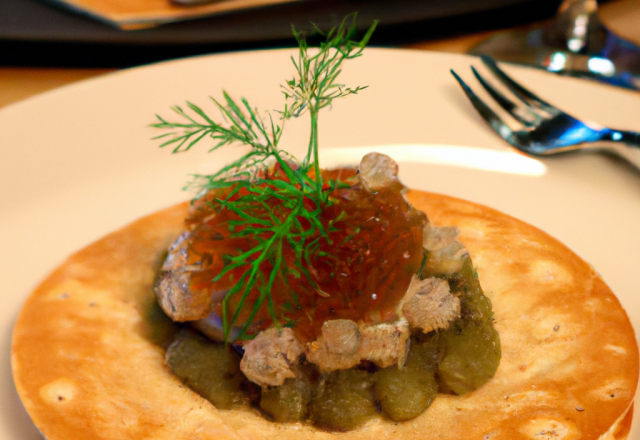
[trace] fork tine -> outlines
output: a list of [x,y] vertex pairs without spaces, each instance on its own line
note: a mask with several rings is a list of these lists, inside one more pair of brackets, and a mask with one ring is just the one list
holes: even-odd
[[497,134],[507,141],[512,137],[513,133],[512,129],[499,118],[483,101],[479,99],[471,89],[457,74],[454,70],[449,70],[458,82],[469,99],[481,116]]
[[545,111],[553,113],[557,113],[557,109],[528,90],[516,82],[499,68],[494,60],[489,55],[482,55],[481,59],[484,65],[499,79],[508,87],[510,91],[524,103],[528,105],[532,105]]
[[480,83],[499,105],[518,121],[528,127],[533,126],[540,122],[543,119],[531,109],[528,105],[524,107],[519,107],[488,83],[478,72],[472,65],[471,69],[477,79]]

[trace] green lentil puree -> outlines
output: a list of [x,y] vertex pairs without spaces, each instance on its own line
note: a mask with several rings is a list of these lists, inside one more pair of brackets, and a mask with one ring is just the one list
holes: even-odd
[[494,375],[501,357],[499,336],[494,328],[490,301],[483,293],[470,258],[466,257],[460,271],[451,275],[433,273],[426,264],[422,278],[436,276],[447,280],[453,293],[459,296],[461,304],[461,317],[453,322],[448,329],[425,334],[418,331],[412,335],[410,352],[402,369],[396,366],[380,369],[367,365],[322,375],[313,365],[303,360],[295,368],[296,377],[285,381],[281,386],[261,389],[244,378],[239,368],[240,355],[228,346],[208,340],[191,330],[182,329],[167,352],[167,363],[183,382],[220,409],[227,409],[243,406],[253,406],[275,422],[309,422],[323,429],[340,430],[354,429],[375,417],[382,417],[397,421],[409,420],[418,416],[430,406],[438,393],[464,394],[480,387]]

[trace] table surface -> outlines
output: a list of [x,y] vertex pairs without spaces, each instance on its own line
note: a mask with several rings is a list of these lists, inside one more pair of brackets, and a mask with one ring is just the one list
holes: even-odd
[[[46,91],[68,84],[114,71],[117,69],[84,69],[17,67],[0,67],[0,108]],[[611,30],[640,45],[640,29],[628,17],[633,16],[640,16],[640,10],[637,0],[616,0],[604,4],[599,10],[600,17]],[[421,42],[401,47],[410,49],[441,51],[459,53],[464,53],[483,40],[503,30],[497,30],[450,38]],[[527,26],[535,26],[535,23]]]

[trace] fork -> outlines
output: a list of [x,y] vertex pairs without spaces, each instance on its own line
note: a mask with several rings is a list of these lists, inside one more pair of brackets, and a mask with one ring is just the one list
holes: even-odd
[[475,108],[494,131],[516,149],[535,156],[546,156],[574,151],[598,151],[612,153],[625,159],[640,169],[640,133],[604,127],[592,122],[582,121],[551,105],[520,85],[499,68],[492,58],[485,55],[480,58],[486,67],[521,103],[516,104],[486,81],[472,65],[471,70],[480,83],[496,102],[501,107],[523,126],[518,129],[513,129],[473,92],[471,88],[452,70],[450,70]]

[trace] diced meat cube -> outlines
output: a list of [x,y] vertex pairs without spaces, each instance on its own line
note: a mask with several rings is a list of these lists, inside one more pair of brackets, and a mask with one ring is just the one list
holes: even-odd
[[414,280],[405,298],[402,310],[404,316],[412,327],[417,328],[421,328],[424,333],[439,329],[444,329],[448,328],[451,322],[460,317],[461,308],[459,298],[451,293],[448,282],[446,280],[435,278],[428,278],[421,281]]
[[192,233],[188,231],[180,235],[172,245],[161,269],[161,273],[155,286],[155,292],[160,306],[171,319],[178,322],[192,321],[207,317],[211,310],[211,305],[216,301],[221,301],[229,290],[223,290],[211,291],[194,289],[191,285],[191,279],[194,274],[201,272],[204,268],[200,260],[192,257],[189,250],[189,241]]
[[174,321],[181,322],[195,320],[208,313],[210,305],[210,295],[206,295],[201,292],[192,291],[189,287],[190,277],[190,272],[187,270],[177,270],[162,274],[156,285],[156,293],[160,306],[169,317]]
[[339,354],[353,354],[357,351],[360,344],[360,333],[357,325],[354,321],[342,319],[326,321],[323,325],[322,330],[322,335],[324,338],[327,349],[330,353]]
[[403,365],[409,349],[410,326],[406,320],[402,318],[393,322],[366,326],[360,328],[361,336],[361,343],[358,352],[361,359],[370,360],[378,366],[382,368],[388,367],[394,364]]
[[307,345],[306,353],[308,361],[315,364],[323,371],[332,371],[340,369],[347,369],[356,366],[360,360],[358,353],[358,349],[360,344],[360,332],[357,323],[350,320],[340,319],[327,321],[323,324],[322,331],[322,335],[315,341]]
[[[346,320],[335,320],[347,322],[332,324],[328,326],[331,332],[336,331],[340,328],[345,331],[344,340],[350,340],[349,344],[338,343],[330,346],[329,341],[335,342],[338,338],[332,337],[328,330],[327,334],[323,325],[323,335],[313,342],[307,344],[306,355],[308,361],[317,365],[320,370],[326,372],[356,367],[362,360],[368,360],[383,368],[394,364],[403,365],[408,351],[409,345],[410,328],[408,322],[403,318],[394,322],[369,325],[361,324],[357,326],[355,322]],[[355,344],[355,330],[356,326],[359,340],[356,351],[350,351]]]
[[290,366],[297,364],[300,355],[304,352],[304,348],[290,328],[277,329],[273,327],[259,333],[256,338],[244,345],[245,352],[240,364],[241,370],[249,380],[263,387],[283,385],[285,379],[296,377]]

